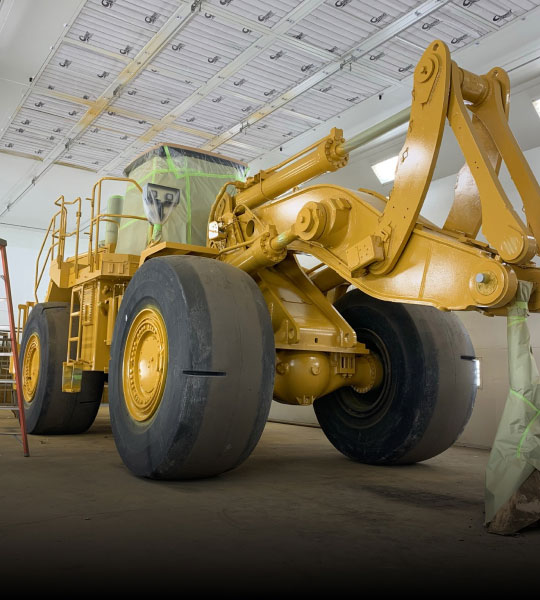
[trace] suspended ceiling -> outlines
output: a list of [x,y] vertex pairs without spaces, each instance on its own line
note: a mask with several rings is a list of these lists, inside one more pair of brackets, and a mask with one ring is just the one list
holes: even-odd
[[425,46],[436,37],[446,41],[453,52],[474,43],[539,6],[540,0],[343,0],[85,0],[66,27],[0,137],[0,151],[21,154],[40,161],[35,177],[55,163],[85,168],[105,174],[118,173],[138,152],[164,141],[210,150],[248,162],[341,112],[395,86],[410,87],[410,75]]

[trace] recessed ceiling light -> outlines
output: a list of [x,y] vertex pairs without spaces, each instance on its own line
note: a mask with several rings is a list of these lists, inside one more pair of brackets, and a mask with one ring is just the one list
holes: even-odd
[[535,109],[539,117],[540,117],[540,97],[532,102]]
[[387,183],[394,180],[395,174],[396,169],[398,161],[398,155],[392,157],[380,162],[375,164],[371,167],[379,180],[381,184]]

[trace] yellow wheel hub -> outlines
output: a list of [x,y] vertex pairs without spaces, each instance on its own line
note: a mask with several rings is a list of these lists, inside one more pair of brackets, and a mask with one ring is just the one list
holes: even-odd
[[38,335],[34,332],[29,338],[24,353],[22,371],[22,384],[24,400],[29,403],[33,400],[39,380],[40,360],[41,355],[40,342]]
[[156,308],[148,307],[139,312],[131,324],[126,341],[123,360],[123,390],[127,409],[134,420],[142,422],[151,418],[159,407],[166,381],[168,358],[168,342],[165,323],[161,314]]

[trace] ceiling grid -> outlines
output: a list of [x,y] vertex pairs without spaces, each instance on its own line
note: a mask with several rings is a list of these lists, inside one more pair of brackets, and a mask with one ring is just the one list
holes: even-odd
[[[405,84],[422,52],[433,39],[441,38],[453,51],[468,46],[539,6],[539,0],[271,0],[86,0],[70,22],[0,138],[0,151],[27,155],[39,160],[31,178],[34,182],[55,162],[90,169],[102,174],[115,173],[141,151],[162,141],[210,150],[248,161],[282,144],[314,126],[387,89]],[[21,195],[19,189],[9,194],[8,205]]]
[[[267,33],[238,54],[236,58],[219,71],[195,92],[178,105],[146,134],[142,135],[137,143],[129,147],[126,152],[119,155],[108,168],[116,168],[120,164],[125,163],[128,156],[140,151],[148,141],[159,133],[218,87],[225,81],[234,76],[245,65],[259,57],[261,53],[271,46],[279,36],[284,34],[299,20],[319,6],[325,0],[304,0],[300,2],[281,2],[276,4],[294,4],[295,7],[276,24],[272,22],[273,17],[266,19],[272,24],[272,28],[267,27]],[[196,3],[202,13],[210,20],[206,15],[212,15],[206,9],[206,5],[211,3],[204,2]],[[247,8],[253,4],[244,0],[234,0],[237,6],[241,5]],[[247,36],[253,31],[249,28],[242,26],[242,30]],[[228,31],[224,31],[222,35],[226,37]],[[175,45],[183,42],[177,39]],[[261,18],[268,13],[261,13]],[[225,6],[231,6],[231,1]]]
[[[416,7],[364,39],[346,54],[336,58],[331,52],[332,62],[328,61],[323,67],[313,72],[309,77],[288,90],[278,98],[268,103],[243,122],[238,124],[204,145],[204,149],[215,149],[258,121],[275,110],[294,100],[331,75],[340,71],[348,71],[358,70],[357,61],[378,45],[389,41],[410,25],[447,3],[448,0],[429,0],[424,2],[414,2]],[[354,0],[335,0],[334,5],[337,9],[346,9]],[[393,84],[397,84],[400,80],[390,78]],[[366,3],[361,3],[363,8]],[[378,2],[383,6],[386,4]],[[380,17],[384,11],[379,13]],[[327,5],[330,0],[326,0]],[[356,18],[352,16],[348,18]]]
[[[186,3],[182,3],[167,19],[163,25],[149,40],[116,77],[111,77],[107,87],[102,94],[86,111],[78,121],[58,142],[55,146],[48,151],[40,164],[31,170],[26,181],[19,183],[7,194],[5,207],[0,210],[0,216],[10,209],[50,168],[56,162],[65,162],[64,155],[74,154],[70,148],[77,143],[77,138],[81,136],[101,113],[106,110],[116,96],[120,94],[124,86],[135,77],[175,34],[193,18],[193,12]],[[134,4],[147,8],[148,3],[141,0],[87,0],[86,6],[93,6],[95,10],[100,10],[99,5],[104,8],[111,9],[122,4],[122,12],[131,13]],[[97,169],[110,162],[110,151],[106,148],[102,157],[97,157],[94,152],[92,158],[98,161]],[[38,84],[44,73],[43,67],[23,100],[27,102],[31,100],[34,85]],[[144,17],[144,21],[149,20],[153,23],[160,15],[154,12]],[[104,71],[96,73],[97,78],[105,78]],[[16,110],[12,120],[17,119],[20,107]],[[44,150],[39,148],[33,152],[38,154]],[[69,28],[78,20],[76,15]],[[177,6],[177,3],[167,2],[168,5]],[[57,46],[61,47],[62,36]],[[79,166],[77,162],[73,162],[73,166]],[[0,137],[0,144],[4,141]],[[145,14],[148,9],[144,8]]]

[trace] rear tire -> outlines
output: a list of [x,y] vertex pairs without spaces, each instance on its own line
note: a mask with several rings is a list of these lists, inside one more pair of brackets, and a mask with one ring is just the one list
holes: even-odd
[[338,300],[335,307],[355,330],[359,341],[378,354],[384,367],[385,373],[381,386],[364,394],[358,393],[351,387],[341,388],[315,401],[314,407],[317,418],[326,436],[337,449],[350,458],[364,463],[385,465],[414,463],[428,459],[444,451],[454,443],[464,428],[471,414],[476,393],[474,366],[474,350],[466,331],[456,315],[430,307],[381,301],[354,289]]
[[237,467],[251,454],[264,429],[272,398],[275,355],[273,332],[269,313],[261,292],[250,276],[236,268],[218,261],[194,256],[170,256],[151,259],[138,270],[128,286],[116,320],[112,343],[109,377],[109,394],[111,421],[115,441],[122,460],[135,475],[159,479],[187,479],[213,476]]
[[[20,361],[23,380],[31,374],[25,372],[25,354],[31,351],[34,344],[36,377],[31,387],[23,381],[23,391],[27,433],[44,435],[61,434],[77,434],[86,431],[93,423],[100,405],[104,383],[104,373],[95,371],[85,371],[82,376],[81,391],[77,393],[62,392],[62,366],[66,359],[69,321],[69,305],[65,303],[55,303],[51,302],[37,304],[32,308],[22,336],[20,351]],[[30,399],[28,388],[32,388],[33,395]],[[35,351],[36,343],[39,349]]]

